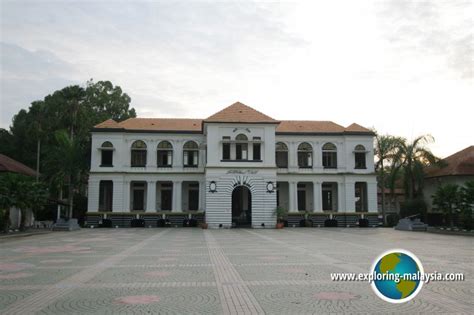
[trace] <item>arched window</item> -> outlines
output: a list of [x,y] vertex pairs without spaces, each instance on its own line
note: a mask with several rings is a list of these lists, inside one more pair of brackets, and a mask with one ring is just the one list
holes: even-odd
[[147,146],[145,142],[141,140],[137,140],[132,144],[131,151],[131,166],[134,167],[145,167],[147,162]]
[[170,142],[168,141],[162,141],[158,144],[157,151],[157,163],[158,167],[171,167],[172,165],[173,153],[173,148]]
[[184,144],[183,151],[183,156],[184,166],[187,167],[197,167],[198,165],[199,149],[197,143],[193,141],[189,141]]
[[313,163],[312,156],[312,147],[309,143],[303,142],[298,146],[298,150],[297,154],[298,158],[298,166],[301,168],[311,168]]
[[112,167],[113,165],[113,152],[114,148],[111,142],[107,141],[103,143],[100,149],[101,151],[101,167]]
[[288,148],[286,144],[282,142],[278,142],[277,144],[276,142],[276,164],[278,168],[287,168],[288,166]]
[[326,168],[337,168],[337,147],[332,143],[327,143],[323,145],[322,149],[322,153],[323,167]]
[[235,139],[236,141],[236,160],[247,160],[248,158],[248,140],[247,136],[243,134],[238,134]]
[[366,152],[367,152],[364,146],[359,144],[359,145],[356,146],[354,150],[355,160],[355,169],[366,169]]

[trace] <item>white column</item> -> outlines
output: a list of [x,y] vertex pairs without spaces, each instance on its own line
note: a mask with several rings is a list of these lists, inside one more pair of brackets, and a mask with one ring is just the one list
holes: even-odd
[[124,181],[123,184],[123,207],[122,211],[124,212],[128,212],[131,211],[130,202],[130,192],[131,194],[130,187],[130,181]]
[[89,180],[88,185],[88,212],[97,212],[99,208],[99,191],[100,187],[99,186],[100,181],[96,180]]
[[346,182],[345,185],[345,204],[346,202],[345,212],[355,212],[355,183],[353,182]]
[[182,182],[180,181],[176,181],[174,182],[173,183],[173,197],[172,212],[182,212]]
[[297,161],[297,151],[296,144],[293,142],[289,142],[288,145],[288,166],[290,170],[298,168]]
[[316,212],[322,212],[322,199],[321,182],[313,182],[313,211]]
[[156,181],[147,181],[147,195],[146,212],[156,212]]
[[124,188],[124,182],[120,180],[118,181],[113,181],[113,198],[112,211],[115,212],[121,212],[125,211],[124,202],[124,196],[123,192]]
[[368,207],[368,211],[371,212],[377,212],[377,183],[374,179],[374,181],[371,181],[367,182],[367,189]]
[[146,167],[149,168],[156,168],[157,166],[157,144],[155,141],[149,140],[147,142],[147,160]]
[[199,184],[199,211],[205,211],[205,195],[206,185],[206,181],[200,181]]
[[296,212],[298,211],[297,202],[297,183],[295,182],[288,182],[289,186],[289,212]]
[[346,211],[346,207],[344,189],[344,183],[340,182],[337,183],[338,187],[338,204],[337,211],[340,212],[344,212]]
[[183,145],[184,145],[183,141],[179,140],[175,140],[173,144],[173,167],[179,167],[179,168],[183,167]]

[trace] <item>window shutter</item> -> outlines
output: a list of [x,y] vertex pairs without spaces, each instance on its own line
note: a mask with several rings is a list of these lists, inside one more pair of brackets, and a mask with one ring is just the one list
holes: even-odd
[[198,153],[199,152],[195,151],[193,153],[193,165],[197,166],[198,164]]
[[307,156],[308,160],[307,165],[310,166],[312,166],[312,154],[310,153],[309,152]]
[[167,165],[172,165],[172,151],[168,151],[167,154]]
[[187,167],[188,163],[188,151],[184,151],[184,165],[186,165]]

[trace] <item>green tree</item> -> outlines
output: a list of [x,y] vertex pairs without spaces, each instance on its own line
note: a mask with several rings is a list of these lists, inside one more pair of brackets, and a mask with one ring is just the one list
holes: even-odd
[[424,170],[427,166],[438,163],[439,159],[431,152],[427,145],[435,141],[431,135],[423,135],[416,138],[411,142],[403,141],[400,147],[400,157],[403,162],[403,174],[405,189],[405,191],[408,195],[408,199],[412,200],[420,196],[423,186],[424,174]]
[[42,205],[46,202],[48,193],[45,187],[42,183],[35,182],[32,178],[24,175],[11,173],[5,173],[0,176],[0,208],[4,217],[4,228],[8,231],[9,219],[9,209],[13,207],[20,209],[21,215],[20,229],[24,230],[25,226],[26,212],[27,209],[33,209]]
[[[387,186],[387,170],[386,165],[391,163],[393,164],[398,162],[400,158],[399,150],[404,139],[389,135],[380,135],[376,133],[375,152],[375,156],[377,157],[377,161],[375,166],[378,177],[378,184],[381,191],[382,203],[382,211],[383,221],[386,225],[386,210],[385,193],[385,189]],[[395,177],[396,173],[392,173],[393,177]]]
[[56,142],[52,151],[48,156],[46,162],[46,170],[50,172],[46,175],[49,179],[51,186],[61,188],[67,185],[68,189],[68,199],[69,205],[68,218],[72,218],[74,206],[74,194],[78,192],[79,185],[80,185],[85,173],[87,172],[87,156],[84,149],[79,140],[75,139],[64,130],[55,132],[55,136]]
[[458,208],[460,203],[459,186],[455,184],[447,184],[438,187],[435,193],[432,197],[433,197],[433,203],[436,207],[444,212],[448,219],[449,224],[452,229],[453,225],[453,215],[454,211]]
[[46,182],[50,184],[50,192],[58,197],[62,186],[57,183],[68,183],[67,179],[59,180],[55,173],[57,166],[51,160],[58,160],[56,152],[61,151],[61,145],[56,136],[57,131],[66,130],[70,139],[78,149],[77,153],[81,160],[80,167],[81,178],[75,179],[76,184],[73,192],[81,194],[86,181],[90,159],[90,131],[94,125],[111,118],[117,121],[121,121],[136,116],[135,110],[130,107],[130,98],[119,86],[115,86],[109,81],[94,82],[92,79],[87,82],[85,87],[74,85],[53,92],[41,100],[33,102],[29,108],[20,110],[14,117],[9,131],[0,128],[0,152],[33,168],[39,169]]
[[119,86],[115,86],[109,81],[99,81],[95,83],[91,80],[88,80],[85,92],[85,102],[96,115],[94,124],[110,119],[117,121],[122,121],[131,118],[136,117],[136,113],[134,108],[129,109],[131,98],[125,93],[122,90]]
[[474,181],[469,181],[464,183],[464,185],[460,189],[460,203],[461,205],[462,217],[464,228],[473,229],[474,225],[473,219],[474,205]]

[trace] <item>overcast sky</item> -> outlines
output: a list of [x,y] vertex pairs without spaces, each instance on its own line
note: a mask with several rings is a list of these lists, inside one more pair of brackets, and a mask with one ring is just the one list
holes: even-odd
[[420,134],[431,133],[437,141],[431,147],[435,153],[443,157],[474,144],[474,95],[473,2],[452,0],[413,1],[397,0],[373,1],[227,1],[1,1],[1,96],[0,127],[7,128],[11,123],[12,116],[33,101],[69,84],[84,84],[88,79],[112,81],[130,95],[139,117],[191,117],[204,118],[236,101],[240,101],[278,119],[331,120],[345,126],[355,122],[379,131],[411,138]]

